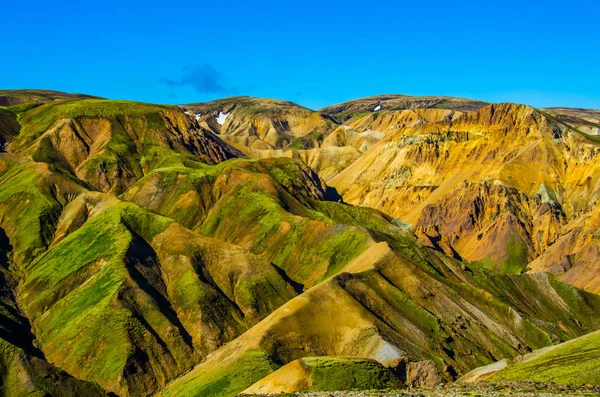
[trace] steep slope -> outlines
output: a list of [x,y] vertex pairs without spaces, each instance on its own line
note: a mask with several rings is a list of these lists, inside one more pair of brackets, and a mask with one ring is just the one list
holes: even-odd
[[20,126],[16,115],[12,112],[2,108],[0,108],[0,151],[5,151],[7,146],[8,142],[18,135],[20,130]]
[[421,248],[408,237],[397,236],[391,246],[381,243],[366,251],[345,267],[342,272],[293,299],[234,341],[223,347],[188,374],[169,385],[161,394],[165,396],[188,395],[202,391],[217,396],[233,396],[278,367],[309,356],[344,356],[370,358],[393,368],[400,378],[406,379],[410,370],[420,367],[421,376],[415,382],[419,385],[427,384],[425,378],[432,381],[449,380],[481,364],[495,362],[500,357],[511,358],[521,353],[584,333],[599,326],[600,298],[575,289],[544,274],[512,276],[493,275],[476,266],[467,267],[426,248]]
[[89,99],[88,100],[51,102],[17,113],[23,127],[18,137],[13,138],[6,150],[30,157],[36,161],[45,162],[61,168],[99,190],[119,193],[143,176],[145,172],[164,163],[192,164],[199,161],[210,164],[242,155],[237,151],[221,141],[211,133],[200,128],[195,121],[189,120],[178,107],[153,105],[132,102]]
[[[518,273],[526,270],[529,262],[541,255],[564,235],[568,234],[580,217],[594,209],[600,180],[594,157],[597,149],[593,142],[555,119],[550,119],[535,109],[520,105],[502,104],[489,106],[449,120],[401,129],[388,136],[330,182],[349,203],[374,207],[413,225],[423,242],[458,258],[481,261],[487,266],[501,272]],[[581,279],[576,285],[596,291],[597,282]],[[570,280],[578,277],[564,274],[570,267],[555,272]],[[533,161],[536,165],[535,170],[530,169]],[[566,251],[574,249],[571,245]]]
[[600,383],[600,332],[595,332],[560,344],[540,349],[526,355],[519,356],[510,362],[507,360],[477,369],[468,374],[461,380],[465,382],[473,382],[488,380],[493,382],[502,381],[520,381],[549,382],[563,384],[589,384],[596,385]]
[[328,194],[325,186],[315,173],[305,166],[290,159],[283,158],[257,161],[237,160],[227,161],[209,169],[195,170],[176,168],[165,168],[154,171],[124,193],[123,198],[176,220],[192,230],[238,245],[264,257],[281,268],[296,282],[310,286],[334,274],[355,255],[374,243],[371,231],[367,228],[391,230],[399,230],[400,226],[390,223],[391,219],[376,211],[355,208],[322,201]]
[[[198,235],[172,221],[103,193],[91,192],[42,163],[34,163],[10,154],[4,154],[0,190],[1,227],[6,233],[6,245],[11,247],[10,257],[15,266],[8,275],[20,284],[16,297],[23,314],[30,320],[40,350],[48,361],[81,379],[91,380],[120,395],[147,395],[156,391],[170,380],[186,371],[210,352],[243,332],[296,294],[294,287],[277,267],[237,247]],[[6,349],[6,361],[15,355]],[[11,325],[8,329],[8,339],[14,330]],[[6,366],[8,377],[14,376]]]
[[[21,280],[18,296],[23,311],[30,320],[41,349],[49,361],[82,379],[91,380],[120,395],[146,395],[156,391],[215,349],[243,332],[296,294],[302,287],[287,276],[283,270],[237,247],[201,236],[167,218],[152,214],[140,207],[122,202],[113,195],[88,191],[85,183],[44,163],[36,163],[14,154],[3,154],[1,189],[2,228],[6,231]],[[201,225],[195,229],[208,234],[230,233],[229,239],[242,243],[264,257],[279,256],[275,262],[283,264],[296,279],[308,284],[334,273],[371,240],[368,230],[354,226],[333,224],[331,216],[347,218],[348,223],[373,218],[368,223],[397,229],[374,211],[335,211],[323,203],[323,213],[314,209],[326,193],[326,188],[314,173],[289,159],[274,159],[262,161],[236,161],[202,169],[179,167],[156,170],[138,183],[142,186],[155,175],[188,174],[196,179],[188,181],[180,178],[182,190],[171,182],[164,183],[160,191],[172,195],[180,202],[175,208],[184,209],[179,195],[186,196],[188,189],[198,189],[199,197],[211,197],[209,187],[215,183],[215,202],[207,207],[211,216],[194,218]],[[278,224],[280,216],[294,223],[299,240],[271,227]],[[258,220],[255,230],[249,228],[238,209],[245,207],[249,217]],[[161,195],[137,193],[137,199],[159,199]],[[169,215],[187,221],[194,219],[176,212]],[[276,245],[267,244],[265,239],[281,241]],[[248,208],[247,204],[254,200],[258,206]],[[195,208],[202,200],[190,200]],[[138,184],[123,196],[128,197]]]
[[[347,112],[342,114],[328,108],[318,113],[289,102],[247,97],[235,97],[207,103],[181,105],[189,116],[250,157],[258,158],[287,157],[302,161],[318,173],[326,182],[360,157],[362,153],[382,138],[388,132],[401,127],[451,118],[457,114],[456,109],[469,109],[476,106],[479,102],[448,98],[425,98],[400,96],[394,97],[387,96],[386,110],[380,113],[381,106],[374,111],[375,106],[363,109],[362,103],[370,99],[359,100],[343,105]],[[345,120],[342,126],[339,120]]]
[[248,156],[256,158],[287,157],[302,161],[326,179],[336,174],[359,157],[361,152],[351,145],[332,144],[331,140],[327,141],[328,137],[334,130],[339,129],[339,123],[325,114],[311,110],[290,102],[248,97],[236,97],[205,103],[182,105],[188,115]]
[[[6,396],[13,396],[36,395],[56,397],[101,396],[108,396],[97,384],[80,380],[73,377],[39,357],[29,354],[24,350],[0,338],[0,394]],[[0,319],[5,320],[0,315]]]
[[64,396],[105,396],[104,392],[98,385],[78,380],[47,362],[43,354],[36,346],[36,341],[27,318],[22,314],[15,300],[15,292],[18,282],[10,270],[14,265],[12,260],[13,254],[13,249],[4,231],[0,228],[0,395],[13,396],[27,395]]
[[[24,311],[32,321],[34,330],[47,358],[52,362],[81,378],[94,380],[109,390],[124,395],[146,395],[155,391],[220,344],[235,336],[295,294],[272,266],[237,249],[193,235],[165,219],[159,219],[130,204],[117,204],[89,220],[49,250],[29,267],[19,295]],[[186,239],[186,247],[174,245],[174,236]],[[230,263],[237,263],[232,269]]]
[[[311,368],[292,383],[310,379],[312,388],[339,386],[339,378],[355,374],[360,388],[370,380],[396,383],[390,374],[417,386],[452,380],[472,369],[583,335],[600,328],[600,299],[544,273],[509,275],[489,272],[485,265],[502,273],[519,273],[538,250],[560,256],[560,263],[542,254],[529,267],[561,274],[564,279],[592,290],[597,285],[594,270],[596,216],[595,149],[589,137],[550,115],[526,107],[492,106],[468,113],[442,109],[377,110],[347,118],[348,126],[320,113],[277,102],[263,106],[262,100],[238,99],[218,103],[206,112],[224,124],[238,120],[241,126],[234,136],[246,135],[252,120],[265,116],[268,130],[315,148],[291,150],[293,158],[244,158],[208,124],[176,107],[91,99],[61,99],[42,104],[9,106],[2,112],[6,150],[0,154],[0,378],[7,394],[18,395],[24,390],[59,395],[114,393],[121,396],[176,395],[234,395],[261,381],[269,389],[272,372],[299,359]],[[410,180],[421,202],[413,209],[417,236],[401,221],[376,209],[346,205],[309,165],[336,173],[331,158],[311,162],[330,151],[351,150],[372,162],[361,175],[340,174],[347,178],[386,177],[387,167],[411,159],[426,168],[393,173],[397,181]],[[480,246],[491,247],[492,259],[476,264],[455,260],[473,246],[463,242],[474,229],[482,234]],[[325,137],[304,139],[312,124],[332,127]],[[544,164],[534,176],[525,173],[534,158]],[[466,185],[454,171],[473,166]],[[409,201],[384,204],[383,210],[402,209]],[[438,234],[427,228],[432,221],[441,225]],[[236,107],[225,118],[224,103]]]
[[183,105],[181,107],[196,118],[201,124],[220,136],[235,147],[249,155],[255,150],[276,149],[281,149],[292,146],[299,149],[314,147],[330,132],[335,128],[336,124],[332,119],[318,112],[315,112],[291,102],[267,99],[246,97],[233,97],[212,102]]

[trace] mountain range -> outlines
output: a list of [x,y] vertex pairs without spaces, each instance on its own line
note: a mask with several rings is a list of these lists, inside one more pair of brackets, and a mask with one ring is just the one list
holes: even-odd
[[287,101],[242,97],[176,106],[109,100],[91,96],[40,90],[0,90],[0,396],[228,396],[318,390],[424,387],[456,381],[527,381],[599,384],[600,260],[600,172],[599,165],[600,111],[562,108],[539,109],[510,103],[494,104],[460,98],[383,95],[346,102],[315,111]]

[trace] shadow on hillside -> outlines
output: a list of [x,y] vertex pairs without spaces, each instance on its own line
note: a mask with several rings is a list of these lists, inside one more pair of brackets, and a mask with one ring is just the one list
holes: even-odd
[[329,186],[326,187],[325,196],[325,200],[328,201],[336,202],[340,203],[344,203],[343,198],[338,192],[336,188]]

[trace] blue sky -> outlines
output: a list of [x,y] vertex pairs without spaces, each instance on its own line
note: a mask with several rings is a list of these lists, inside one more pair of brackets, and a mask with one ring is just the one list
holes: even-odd
[[247,95],[291,100],[313,109],[354,98],[385,93],[417,95],[452,95],[496,102],[507,101],[542,106],[600,107],[600,1],[474,1],[373,1],[231,1],[192,2],[170,1],[67,1],[53,2],[32,0],[26,3],[7,2],[1,7],[3,36],[0,66],[0,88],[43,88],[92,94],[114,99],[126,99],[160,103],[187,103],[237,95]]

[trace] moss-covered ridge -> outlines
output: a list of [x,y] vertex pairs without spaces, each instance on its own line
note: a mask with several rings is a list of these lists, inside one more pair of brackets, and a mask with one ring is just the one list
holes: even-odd
[[467,382],[489,381],[493,382],[504,381],[531,381],[545,383],[570,384],[587,384],[596,385],[600,384],[600,332],[597,331],[563,343],[543,348],[522,356],[519,356],[512,360],[504,360],[485,367],[478,368],[463,377],[460,381]]
[[[28,319],[21,310],[16,300],[19,283],[19,274],[15,260],[15,249],[4,229],[0,227],[0,395],[7,396],[40,395],[56,397],[63,396],[77,396],[81,395],[98,396],[105,395],[104,391],[97,385],[90,382],[85,382],[75,378],[46,361],[42,350],[40,349]],[[2,226],[7,226],[5,221]]]
[[98,190],[120,192],[143,176],[149,170],[166,162],[192,164],[199,162],[212,164],[241,154],[208,131],[204,130],[192,119],[187,117],[178,107],[146,104],[134,102],[86,99],[84,100],[58,101],[47,103],[19,113],[19,120],[22,126],[20,134],[11,140],[7,150],[29,156],[34,160],[54,165],[91,184]]
[[594,333],[554,346],[539,350],[517,359],[505,369],[492,377],[490,381],[519,380],[524,381],[549,382],[563,384],[591,384],[596,385],[600,384],[600,332]]
[[373,235],[377,233],[401,234],[402,224],[376,211],[330,202],[322,200],[330,193],[315,173],[302,164],[291,159],[281,158],[260,160],[231,160],[212,167],[197,169],[174,167],[158,169],[148,175],[125,192],[122,197],[174,219],[193,230],[246,248],[252,252],[261,255],[284,270],[295,281],[310,286],[335,274],[355,256],[373,243]]
[[399,389],[404,387],[404,383],[394,375],[391,370],[372,360],[356,358],[332,357],[306,357],[287,364],[245,390],[240,394],[270,394],[300,391],[329,391]]
[[87,191],[85,184],[42,163],[35,163],[11,154],[3,154],[0,181],[1,226],[10,249],[12,267],[7,273],[22,281],[17,295],[23,312],[31,321],[38,345],[48,361],[82,379],[94,380],[107,389],[123,395],[145,395],[154,391],[199,361],[202,357],[243,332],[296,294],[295,288],[280,269],[238,247],[201,236],[166,218],[107,194]]
[[[249,160],[220,158],[226,148],[191,117],[175,107],[90,99],[7,107],[8,118],[19,123],[18,136],[11,132],[8,153],[0,153],[0,262],[2,266],[0,339],[10,347],[1,354],[5,363],[22,356],[26,366],[39,361],[51,370],[20,372],[53,376],[53,390],[93,387],[76,379],[96,382],[108,391],[127,397],[155,394],[236,394],[285,364],[315,356],[368,358],[401,372],[403,365],[435,372],[438,379],[450,380],[472,368],[573,338],[600,327],[598,297],[576,289],[546,274],[498,275],[422,246],[400,221],[374,210],[335,203],[340,199],[301,161],[282,159]],[[500,118],[490,133],[502,136],[516,121],[499,110],[477,122]],[[523,248],[513,244],[514,258],[503,266],[507,272],[522,270]],[[14,380],[12,366],[3,364],[1,375]],[[519,118],[539,116],[523,106]],[[460,140],[463,135],[443,133],[440,137]],[[556,197],[542,189],[544,201]],[[32,381],[45,391],[44,381]],[[60,375],[62,369],[78,379]]]
[[20,90],[0,90],[0,106],[10,106],[31,105],[35,106],[39,104],[53,101],[66,100],[86,99],[91,98],[99,98],[93,96],[82,94],[73,94],[49,90],[24,89]]
[[[108,390],[124,395],[144,395],[154,392],[195,363],[203,356],[241,333],[294,295],[294,289],[281,277],[276,268],[238,248],[200,237],[169,219],[151,213],[131,203],[117,203],[96,214],[55,244],[26,269],[26,276],[19,295],[24,311],[32,321],[34,330],[47,359],[81,378],[96,381]],[[85,205],[75,200],[70,206]],[[176,244],[181,238],[186,244]]]

